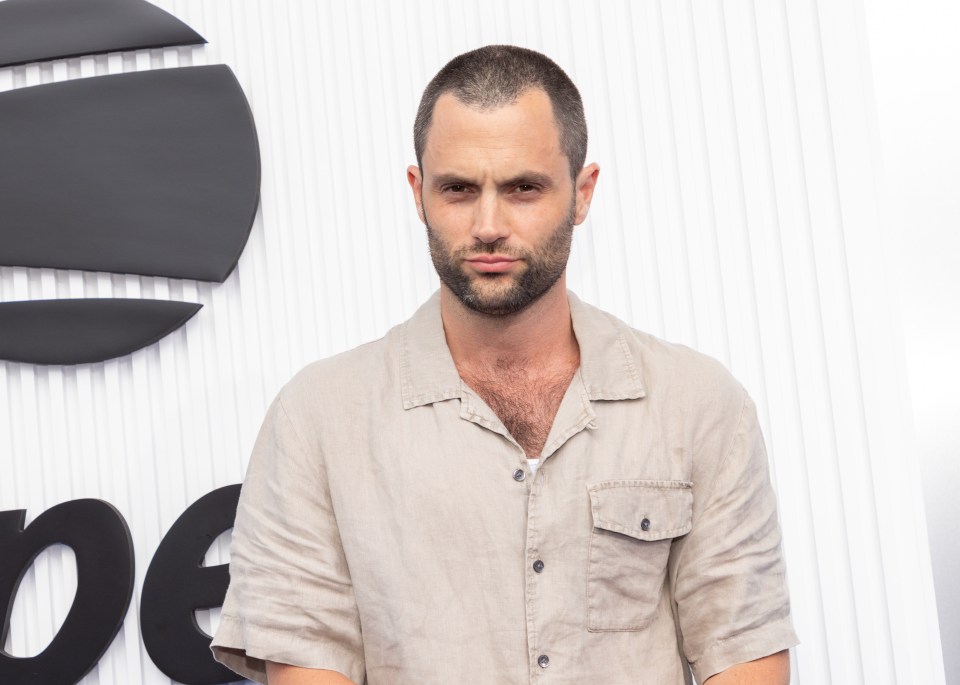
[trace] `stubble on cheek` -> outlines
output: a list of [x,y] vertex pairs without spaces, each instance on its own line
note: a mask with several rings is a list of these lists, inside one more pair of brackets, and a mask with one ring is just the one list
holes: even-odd
[[[477,312],[493,316],[503,316],[518,312],[530,305],[545,293],[557,282],[564,271],[569,258],[572,241],[575,205],[572,201],[567,215],[543,242],[526,251],[514,250],[504,239],[489,243],[477,241],[471,246],[452,249],[426,221],[426,229],[431,257],[440,279],[465,306]],[[471,274],[463,264],[465,259],[480,254],[502,254],[523,260],[522,271],[517,275],[506,273]]]

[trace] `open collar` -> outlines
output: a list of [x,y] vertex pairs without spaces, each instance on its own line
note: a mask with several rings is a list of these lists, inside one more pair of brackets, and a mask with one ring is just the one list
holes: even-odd
[[[611,315],[581,301],[576,295],[568,291],[572,322],[580,350],[580,374],[589,400],[622,400],[644,397],[645,391],[639,361],[631,351],[626,338],[628,326]],[[462,396],[461,381],[446,343],[440,311],[440,296],[437,290],[402,327],[400,333],[400,368],[402,401],[404,410]]]
[[580,371],[589,400],[613,400],[636,399],[646,396],[640,363],[628,345],[627,335],[630,331],[627,325],[610,314],[583,302],[574,293],[567,291],[574,331],[580,350]]

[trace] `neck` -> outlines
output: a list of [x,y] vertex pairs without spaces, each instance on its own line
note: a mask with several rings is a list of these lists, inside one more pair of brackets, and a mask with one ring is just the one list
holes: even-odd
[[492,316],[476,312],[463,305],[446,286],[441,286],[441,312],[446,340],[457,369],[518,364],[544,366],[570,360],[579,361],[579,350],[573,330],[564,276],[554,286],[524,310],[507,316]]

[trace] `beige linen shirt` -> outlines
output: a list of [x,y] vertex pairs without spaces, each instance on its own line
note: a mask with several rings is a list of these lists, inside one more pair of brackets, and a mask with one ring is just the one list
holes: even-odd
[[282,390],[265,419],[244,482],[233,535],[230,586],[213,646],[215,657],[242,675],[265,682],[264,660],[339,671],[359,685],[543,684],[672,685],[691,682],[689,663],[699,682],[733,664],[765,656],[797,644],[789,615],[776,507],[754,405],[722,365],[687,348],[663,342],[569,296],[582,363],[563,399],[533,477],[522,449],[487,405],[460,379],[445,342],[437,295],[379,341],[307,367]]

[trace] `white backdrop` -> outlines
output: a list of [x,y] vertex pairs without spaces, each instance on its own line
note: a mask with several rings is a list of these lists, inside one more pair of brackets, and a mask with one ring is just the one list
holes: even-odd
[[960,173],[960,73],[955,66],[960,63],[960,5],[950,0],[926,0],[911,5],[909,14],[894,0],[873,0],[865,7],[870,44],[887,189],[884,225],[890,274],[897,277],[916,436],[916,454],[921,463],[947,682],[960,684],[960,590],[956,582],[960,570],[960,504],[955,487],[960,478],[960,328]]
[[[747,386],[759,406],[779,494],[795,619],[802,641],[793,658],[794,682],[812,685],[943,683],[943,671],[918,465],[913,457],[901,331],[877,235],[884,189],[862,0],[706,0],[590,2],[467,0],[462,2],[167,0],[157,2],[206,36],[210,45],[75,59],[0,70],[0,90],[101,74],[192,64],[228,63],[246,90],[257,122],[263,158],[262,206],[238,268],[223,285],[40,269],[0,268],[0,300],[103,296],[175,298],[206,305],[185,327],[156,345],[119,360],[70,368],[0,363],[0,453],[15,475],[0,481],[0,509],[27,508],[27,523],[57,502],[95,496],[112,502],[128,520],[136,546],[137,584],[124,628],[85,684],[170,683],[149,660],[139,636],[138,613],[143,576],[162,535],[189,504],[215,487],[239,481],[266,405],[285,380],[306,363],[376,337],[412,313],[437,285],[404,177],[413,156],[410,129],[420,92],[431,75],[452,55],[486,43],[510,42],[545,51],[581,86],[591,130],[590,158],[603,169],[590,218],[577,232],[570,276],[571,289],[636,326],[718,357]],[[23,656],[42,651],[64,618],[72,597],[72,553],[57,547],[39,557],[18,594],[6,651]]]

